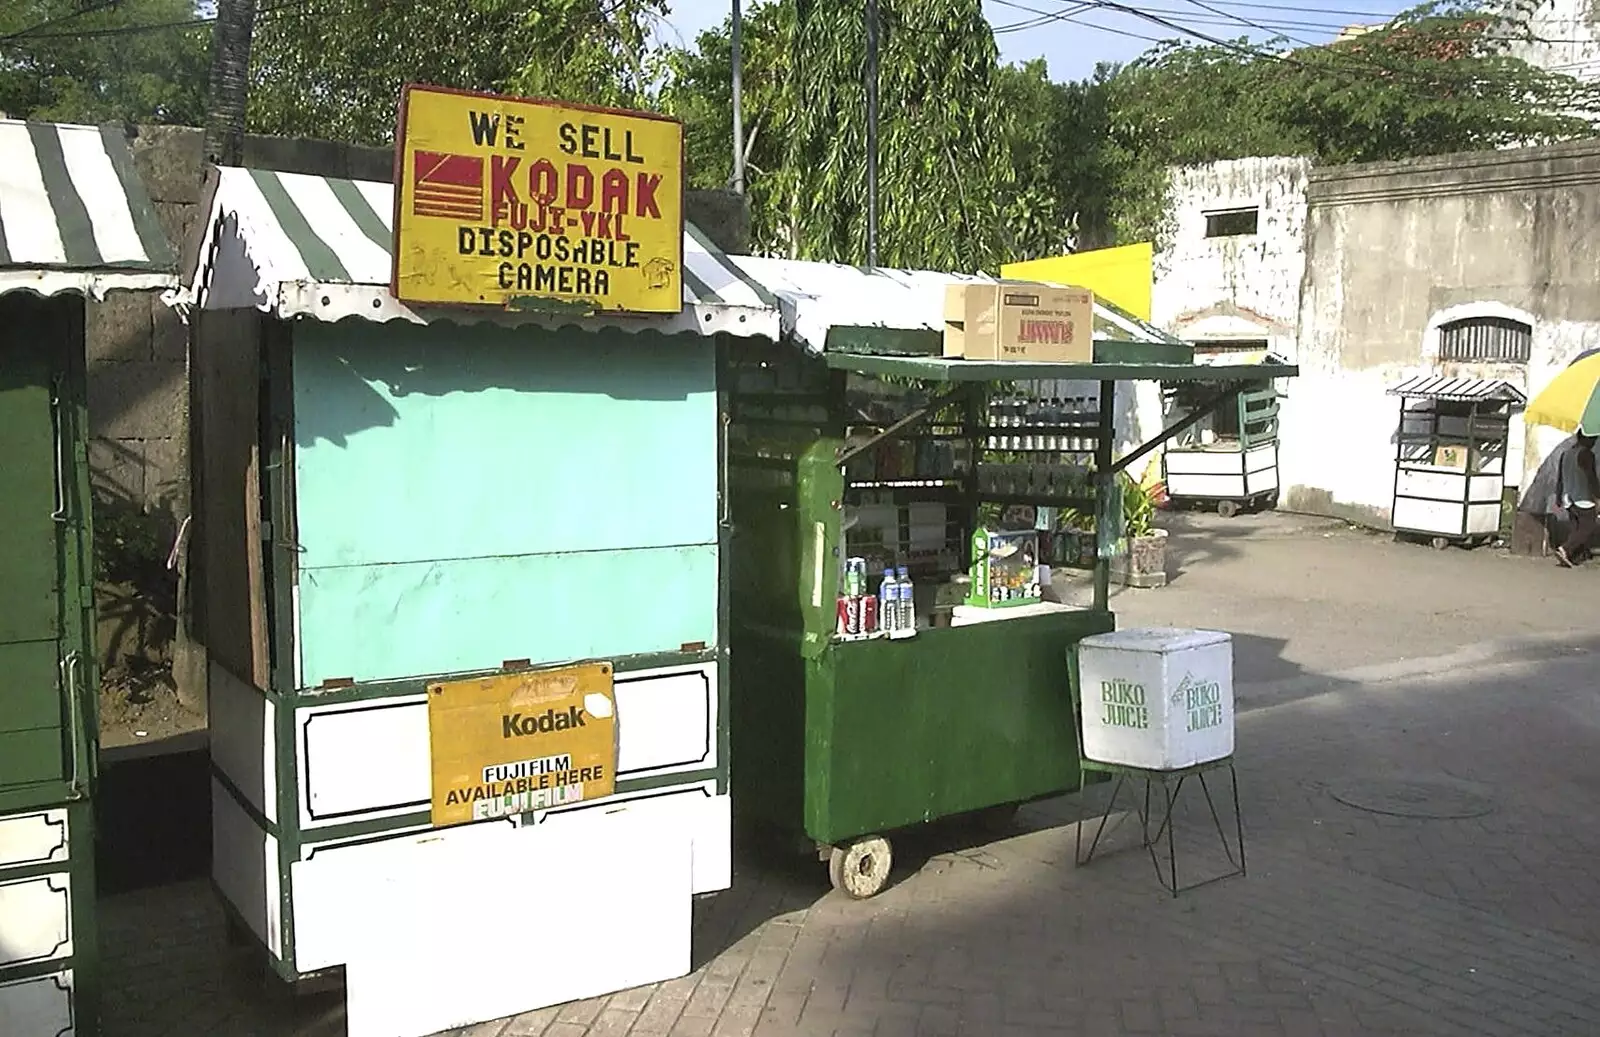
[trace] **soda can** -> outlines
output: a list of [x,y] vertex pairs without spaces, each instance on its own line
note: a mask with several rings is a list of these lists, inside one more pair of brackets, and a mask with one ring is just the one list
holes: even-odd
[[878,598],[874,595],[866,595],[861,598],[861,628],[863,633],[877,633],[879,623],[878,610]]
[[836,607],[836,635],[843,635],[849,633],[849,596],[841,595],[837,598]]
[[845,599],[846,605],[846,634],[855,635],[862,633],[862,598],[858,595],[850,595]]
[[865,580],[865,559],[858,557],[850,557],[846,559],[845,575],[845,593],[852,597],[858,597],[863,593]]

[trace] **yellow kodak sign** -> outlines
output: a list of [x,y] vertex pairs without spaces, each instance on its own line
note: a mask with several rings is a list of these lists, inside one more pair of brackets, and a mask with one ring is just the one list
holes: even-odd
[[413,85],[405,88],[400,113],[391,292],[406,303],[503,306],[508,308],[677,313],[682,309],[683,137],[681,122],[661,115],[468,93]]
[[617,751],[615,705],[611,664],[594,663],[553,670],[519,672],[429,685],[428,694],[432,771],[431,822],[439,826],[495,818],[602,798],[614,792]]

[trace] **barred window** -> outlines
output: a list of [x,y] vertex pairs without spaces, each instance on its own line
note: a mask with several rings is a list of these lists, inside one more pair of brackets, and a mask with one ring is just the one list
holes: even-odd
[[1440,359],[1446,361],[1527,363],[1531,354],[1531,327],[1527,324],[1513,319],[1494,317],[1480,317],[1453,321],[1442,326],[1440,330]]

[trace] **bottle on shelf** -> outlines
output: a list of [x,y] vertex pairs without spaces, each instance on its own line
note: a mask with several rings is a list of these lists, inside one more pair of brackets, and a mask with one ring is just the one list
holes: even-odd
[[879,592],[878,621],[879,629],[892,635],[898,628],[899,623],[898,610],[899,595],[894,570],[890,568],[885,568]]
[[897,600],[896,631],[897,636],[912,636],[916,630],[914,606],[914,586],[909,576],[907,567],[901,566],[897,570],[896,585]]

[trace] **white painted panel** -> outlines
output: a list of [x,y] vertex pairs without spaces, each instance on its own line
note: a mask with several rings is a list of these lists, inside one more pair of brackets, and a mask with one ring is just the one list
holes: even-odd
[[1165,453],[1168,478],[1175,474],[1244,474],[1245,455],[1237,451],[1169,450]]
[[283,957],[281,914],[278,904],[280,887],[277,840],[258,826],[221,783],[212,780],[212,805],[213,879],[219,891],[242,920],[275,957]]
[[668,773],[686,770],[701,770],[716,766],[716,667],[709,665],[690,669],[616,674],[614,686],[617,707],[619,776],[637,777],[647,773]]
[[1396,493],[1403,496],[1420,497],[1447,501],[1464,502],[1467,486],[1467,478],[1464,473],[1427,469],[1401,468],[1398,473]]
[[432,796],[428,715],[425,695],[407,695],[394,698],[303,709],[296,713],[302,798],[299,809],[304,827],[345,822],[358,817],[394,815],[426,809]]
[[[400,868],[425,845],[442,843],[462,846],[478,854],[479,865],[496,869],[497,841],[516,826],[510,820],[463,825],[447,829],[419,831],[375,841],[330,848],[307,848],[307,858],[291,865],[295,962],[302,974],[348,963],[353,942],[363,930],[376,923],[374,913],[387,909],[369,902],[365,891],[374,878]],[[461,899],[447,898],[459,907],[471,906]]]
[[[346,969],[349,1037],[413,1037],[687,975],[691,967],[690,845],[686,833],[622,807],[549,829],[529,828],[498,831],[488,858],[476,848],[445,840],[420,844],[386,873],[372,876],[362,896],[372,923],[359,935]],[[488,860],[493,874],[516,877],[509,883],[483,881]],[[462,896],[439,895],[442,890],[461,890]]]
[[68,957],[72,954],[71,904],[70,881],[66,874],[54,874],[0,884],[0,967]]
[[52,809],[18,814],[0,818],[0,868],[66,862],[69,856],[68,815],[65,809]]
[[1502,502],[1504,482],[1499,475],[1477,475],[1472,478],[1470,487],[1471,501],[1481,503],[1493,503],[1498,505]]
[[1274,466],[1250,473],[1246,478],[1246,486],[1249,494],[1253,495],[1277,490],[1279,486],[1278,473],[1278,467]]
[[1468,532],[1475,535],[1498,533],[1501,523],[1501,505],[1497,502],[1493,504],[1473,504],[1468,507]]
[[0,1035],[20,1037],[70,1037],[74,1034],[73,993],[73,972],[69,969],[59,973],[6,983],[0,983]]
[[1393,507],[1393,524],[1397,529],[1452,536],[1464,535],[1465,503],[1453,503],[1400,498],[1396,498]]
[[[442,840],[473,848],[481,862],[495,862],[495,843],[513,824],[509,821],[466,825],[448,829],[414,831],[384,839],[345,845],[312,845],[305,849],[306,859],[291,865],[296,966],[304,973],[347,963],[352,935],[369,923],[361,913],[360,891],[372,875],[384,873],[424,845]],[[562,836],[626,807],[628,814],[644,816],[688,836],[691,846],[691,889],[694,894],[718,892],[731,886],[731,801],[727,795],[716,795],[714,781],[685,788],[637,792],[542,815],[524,830]],[[635,863],[642,869],[649,869],[649,853]]]
[[1258,472],[1270,468],[1275,468],[1277,464],[1277,447],[1275,443],[1253,448],[1245,454],[1245,467],[1247,472]]
[[277,792],[275,742],[275,705],[266,695],[213,660],[209,666],[209,725],[212,762],[261,814],[275,823],[277,819]]
[[[731,884],[731,796],[715,794],[715,783],[710,782],[687,790],[652,791],[639,793],[620,801],[628,804],[630,810],[645,814],[688,833],[692,844],[692,888],[696,895],[726,890]],[[593,804],[550,813],[539,819],[538,825],[562,824],[579,815],[601,813],[620,800],[610,799]]]
[[1189,496],[1198,497],[1240,498],[1246,496],[1245,477],[1241,474],[1224,475],[1218,474],[1193,474],[1173,475],[1169,473],[1166,482],[1169,495],[1181,497]]
[[[427,808],[432,793],[426,696],[418,694],[365,702],[301,708],[296,714],[301,826],[311,829],[363,819],[399,816]],[[717,666],[710,663],[617,674],[619,775],[635,778],[705,770],[718,766]]]

